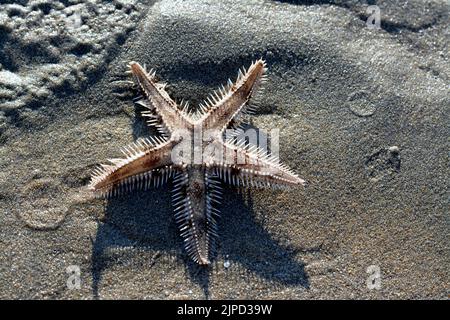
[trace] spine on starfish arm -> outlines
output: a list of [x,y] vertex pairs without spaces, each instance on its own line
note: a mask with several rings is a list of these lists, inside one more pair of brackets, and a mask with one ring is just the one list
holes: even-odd
[[236,186],[281,189],[286,189],[300,185],[304,185],[305,181],[301,178],[287,166],[281,163],[278,157],[268,154],[266,150],[254,145],[246,144],[246,140],[238,140],[236,137],[224,143],[225,153],[238,156],[234,157],[234,161],[218,164],[215,169],[215,173],[225,182]]
[[140,139],[131,145],[122,149],[125,158],[108,159],[109,163],[100,165],[93,170],[89,187],[97,195],[101,197],[107,197],[116,196],[126,192],[137,190],[147,189],[151,186],[158,187],[163,184],[174,174],[175,170],[170,161],[170,154],[174,141],[167,141],[161,138],[160,137]]
[[154,124],[161,125],[160,129],[169,137],[169,133],[178,128],[185,128],[191,126],[191,120],[179,107],[176,103],[165,90],[166,84],[157,82],[154,71],[147,72],[138,62],[130,62],[130,71],[135,81],[140,88],[144,97],[136,102],[146,108],[151,112],[144,113],[144,116],[158,115],[154,118],[158,121]]
[[178,174],[174,179],[173,202],[175,220],[179,228],[181,237],[183,238],[186,251],[191,258],[198,264],[206,265],[210,263],[211,257],[214,253],[216,241],[218,236],[217,227],[217,218],[219,215],[219,210],[215,207],[220,203],[221,195],[221,188],[218,180],[215,179],[203,165],[199,167],[192,167]]
[[201,115],[198,121],[203,122],[204,130],[219,128],[223,131],[233,122],[239,123],[241,118],[247,115],[251,115],[255,111],[258,97],[262,88],[263,83],[266,81],[266,74],[267,68],[264,60],[260,59],[251,64],[248,70],[244,68],[239,70],[237,79],[234,83],[229,79],[226,87],[222,86],[219,90],[214,92],[204,103],[200,105],[201,111]]

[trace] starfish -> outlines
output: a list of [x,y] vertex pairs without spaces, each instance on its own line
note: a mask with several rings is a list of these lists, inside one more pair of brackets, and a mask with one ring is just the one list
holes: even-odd
[[[157,81],[154,70],[148,71],[137,62],[131,62],[129,71],[143,96],[136,103],[144,108],[142,115],[148,118],[148,125],[156,127],[160,134],[149,138],[141,138],[129,146],[122,149],[125,157],[112,159],[94,169],[89,187],[99,196],[108,197],[139,189],[146,190],[152,186],[157,187],[173,178],[173,205],[175,218],[188,255],[197,263],[201,265],[209,264],[214,253],[218,236],[217,221],[220,214],[218,207],[221,201],[222,182],[241,187],[253,187],[286,188],[305,184],[304,181],[286,166],[280,163],[278,158],[259,147],[239,138],[243,122],[256,108],[254,101],[262,85],[266,80],[266,62],[260,59],[251,64],[248,70],[240,68],[236,82],[228,80],[228,84],[216,91],[194,112],[184,103],[177,104],[165,90],[166,84]],[[227,134],[231,130],[232,134]]]

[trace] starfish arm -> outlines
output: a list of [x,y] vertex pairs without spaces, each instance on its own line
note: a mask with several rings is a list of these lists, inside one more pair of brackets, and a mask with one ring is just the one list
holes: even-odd
[[168,134],[179,128],[186,128],[190,123],[190,119],[188,115],[185,111],[179,109],[176,103],[170,97],[165,88],[165,84],[157,83],[155,77],[155,73],[149,72],[148,74],[145,69],[138,62],[131,62],[130,64],[131,72],[136,82],[140,87],[146,99],[139,100],[137,103],[151,110],[143,113],[144,116],[148,116],[152,117],[152,113],[156,113],[157,118],[153,121],[162,122],[162,125],[166,130]]
[[233,120],[237,120],[242,114],[250,113],[252,111],[248,104],[251,98],[254,97],[258,89],[265,80],[266,65],[264,61],[260,59],[253,63],[248,70],[239,71],[238,78],[234,84],[229,80],[228,88],[223,88],[211,95],[211,96],[205,104],[200,106],[204,113],[199,120],[203,125],[203,130],[218,129],[222,131],[226,129]]
[[188,254],[193,260],[199,264],[205,265],[210,263],[210,258],[214,248],[217,235],[217,225],[216,218],[220,213],[214,206],[219,202],[221,189],[219,184],[208,172],[202,165],[198,167],[191,167],[178,175],[174,180],[173,203],[176,220]]
[[121,194],[125,191],[129,191],[137,189],[147,189],[152,185],[157,187],[166,182],[169,177],[176,171],[178,166],[172,164],[171,153],[173,146],[178,142],[174,140],[165,141],[161,139],[156,138],[154,139],[141,139],[130,146],[121,149],[126,158],[114,159],[109,159],[110,164],[103,164],[99,166],[93,171],[89,188],[101,196],[109,196]]
[[293,171],[286,166],[280,163],[278,158],[267,154],[266,151],[253,147],[248,147],[240,145],[235,145],[228,143],[223,144],[225,160],[222,164],[216,164],[214,173],[227,183],[239,186],[270,187],[283,189],[287,187],[294,187],[300,185],[304,185],[305,181],[297,176]]

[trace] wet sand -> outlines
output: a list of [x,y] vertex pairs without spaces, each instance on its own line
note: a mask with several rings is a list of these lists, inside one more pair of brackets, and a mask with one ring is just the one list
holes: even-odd
[[[340,299],[447,299],[449,278],[448,151],[449,68],[448,57],[448,6],[445,1],[377,1],[381,15],[381,29],[367,28],[366,1],[262,1],[236,1],[231,5],[208,0],[147,2],[126,1],[78,3],[74,1],[23,1],[23,5],[0,4],[0,238],[0,298],[29,299]],[[132,59],[155,69],[159,77],[169,83],[172,97],[196,105],[228,78],[235,79],[237,69],[262,56],[267,62],[269,70],[265,94],[251,124],[265,131],[280,128],[280,158],[308,182],[307,187],[286,191],[225,189],[218,254],[209,268],[199,268],[185,254],[171,211],[170,185],[109,200],[94,199],[85,190],[93,167],[108,158],[120,155],[120,147],[150,133],[132,100],[134,93],[124,84],[126,65]],[[68,289],[69,266],[80,267],[80,289]],[[380,273],[379,289],[366,284],[378,269]]]

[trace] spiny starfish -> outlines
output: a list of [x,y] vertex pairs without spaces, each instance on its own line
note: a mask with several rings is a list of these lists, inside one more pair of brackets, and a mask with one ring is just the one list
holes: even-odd
[[[137,189],[147,189],[152,185],[157,187],[166,182],[169,178],[173,178],[173,204],[176,220],[188,254],[197,264],[208,265],[214,252],[214,245],[218,236],[217,229],[217,218],[220,213],[217,207],[221,198],[221,181],[237,186],[272,187],[282,188],[304,184],[304,181],[265,150],[237,138],[240,129],[236,127],[242,122],[242,118],[251,113],[255,108],[253,101],[258,90],[265,81],[266,63],[261,59],[252,63],[248,70],[239,70],[238,77],[234,83],[228,80],[228,85],[213,93],[196,112],[189,111],[187,104],[178,104],[170,98],[165,89],[166,84],[157,82],[154,71],[147,72],[138,62],[130,62],[130,72],[143,95],[137,103],[145,108],[142,116],[149,117],[148,125],[155,126],[162,135],[155,137],[139,139],[130,146],[123,149],[125,158],[109,159],[109,164],[104,164],[93,170],[90,188],[101,196],[111,196]],[[225,131],[233,127],[236,134],[225,138]]]

